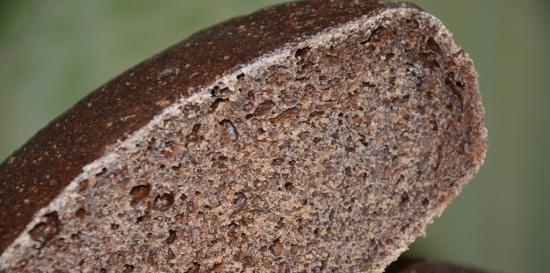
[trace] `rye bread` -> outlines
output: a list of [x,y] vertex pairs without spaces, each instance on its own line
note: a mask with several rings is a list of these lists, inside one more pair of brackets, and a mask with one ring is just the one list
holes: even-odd
[[271,7],[220,24],[200,32],[145,61],[98,88],[42,130],[0,166],[0,268],[10,272],[45,271],[120,272],[127,270],[150,272],[382,272],[451,201],[482,164],[487,144],[477,74],[469,56],[455,44],[448,30],[436,18],[413,5],[372,1],[320,1],[295,2]]

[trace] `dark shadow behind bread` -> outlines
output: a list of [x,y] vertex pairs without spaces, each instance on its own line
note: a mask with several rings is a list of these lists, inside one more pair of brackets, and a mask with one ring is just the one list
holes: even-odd
[[434,262],[418,260],[404,258],[400,258],[399,260],[391,264],[384,272],[387,273],[483,273],[487,271],[484,271],[469,267],[459,266],[451,264],[439,262]]

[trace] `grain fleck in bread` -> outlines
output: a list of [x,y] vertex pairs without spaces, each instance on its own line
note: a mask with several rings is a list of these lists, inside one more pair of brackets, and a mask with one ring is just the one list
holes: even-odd
[[440,21],[413,5],[371,1],[320,1],[296,2],[267,8],[247,16],[236,18],[203,31],[145,61],[97,89],[41,131],[0,166],[0,268],[10,272],[51,271],[122,272],[382,272],[445,207],[482,164],[486,148],[486,134],[476,72],[468,55],[458,47]]

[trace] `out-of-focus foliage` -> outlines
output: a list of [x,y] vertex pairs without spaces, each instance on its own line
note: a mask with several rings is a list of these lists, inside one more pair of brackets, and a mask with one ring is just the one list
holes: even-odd
[[[490,148],[485,165],[472,183],[466,187],[463,193],[428,230],[428,236],[414,244],[408,255],[419,256],[472,265],[504,272],[546,272],[550,246],[550,197],[550,93],[548,89],[548,77],[550,73],[550,36],[549,1],[541,0],[464,0],[458,1],[412,0],[437,16],[453,31],[458,42],[471,54],[479,71],[490,137]],[[250,12],[261,7],[281,1],[267,0],[213,0],[189,1],[107,0],[85,1],[58,0],[54,1],[31,0],[25,1],[0,1],[0,160],[4,159],[39,129],[90,91],[141,60],[184,38],[197,30],[229,17]]]

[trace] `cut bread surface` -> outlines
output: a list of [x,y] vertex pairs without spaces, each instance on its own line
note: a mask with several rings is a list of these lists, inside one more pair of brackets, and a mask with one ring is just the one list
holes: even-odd
[[[427,13],[408,7],[391,7],[321,31],[297,43],[284,46],[217,78],[208,85],[175,102],[157,101],[164,110],[146,125],[108,148],[102,157],[92,162],[50,203],[38,211],[22,233],[9,245],[0,257],[0,268],[12,272],[42,271],[125,272],[380,272],[399,256],[456,195],[482,164],[486,148],[486,131],[483,125],[483,110],[473,63],[464,51],[457,47],[450,34],[439,21]],[[167,66],[163,75],[176,78],[181,68]]]

